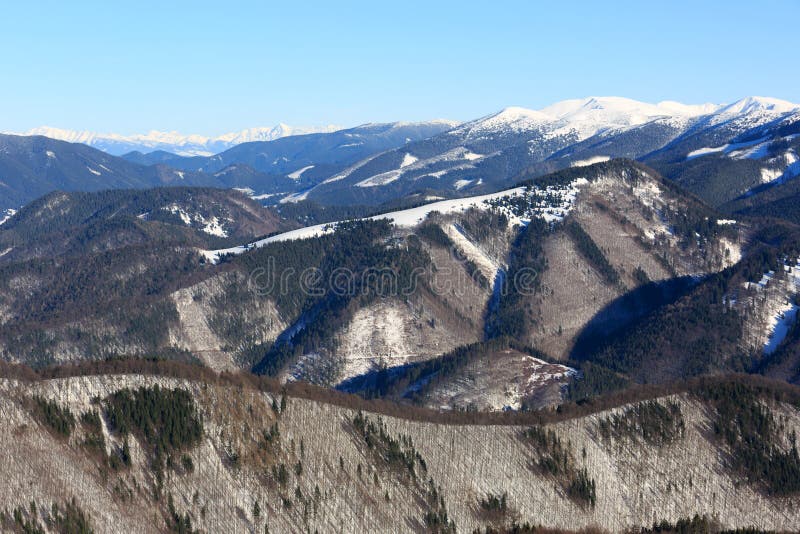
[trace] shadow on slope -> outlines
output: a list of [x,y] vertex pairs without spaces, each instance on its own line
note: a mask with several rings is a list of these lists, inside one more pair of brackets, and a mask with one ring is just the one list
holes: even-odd
[[575,360],[581,360],[585,354],[595,352],[599,346],[607,345],[609,339],[660,307],[673,303],[689,292],[699,282],[696,278],[689,276],[684,276],[660,282],[651,282],[643,285],[625,294],[611,302],[595,315],[577,336],[569,358]]

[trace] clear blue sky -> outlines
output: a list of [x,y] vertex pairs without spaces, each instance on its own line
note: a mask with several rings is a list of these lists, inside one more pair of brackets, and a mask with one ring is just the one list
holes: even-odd
[[210,134],[284,122],[296,125],[338,124],[351,125],[371,121],[418,120],[440,117],[467,120],[510,105],[538,108],[562,99],[596,95],[618,95],[653,102],[669,98],[690,103],[731,101],[752,94],[800,101],[800,62],[793,38],[800,20],[800,0],[752,2],[690,1],[579,2],[564,0],[548,2],[466,1],[326,2],[129,2],[77,0],[73,2],[2,2],[0,13],[0,130],[22,130],[41,125],[129,134],[154,129]]

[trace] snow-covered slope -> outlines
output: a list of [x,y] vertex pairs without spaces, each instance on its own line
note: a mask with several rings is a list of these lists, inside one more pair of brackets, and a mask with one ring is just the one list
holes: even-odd
[[640,125],[658,118],[669,118],[675,120],[687,119],[716,111],[719,107],[712,104],[696,105],[686,105],[673,102],[650,104],[620,97],[590,97],[583,99],[564,100],[537,111],[514,107],[507,108],[496,114],[466,124],[460,129],[472,135],[513,130],[520,131],[540,129],[547,137],[570,135],[582,140],[604,131]]
[[591,97],[563,101],[538,110],[514,107],[462,124],[437,136],[380,154],[374,154],[343,171],[322,178],[314,188],[306,189],[303,198],[339,204],[358,203],[376,204],[421,191],[431,191],[440,196],[457,196],[471,190],[475,194],[512,183],[521,173],[542,174],[570,166],[578,166],[617,157],[640,159],[674,146],[675,155],[670,151],[665,155],[672,161],[680,158],[686,161],[716,151],[730,151],[757,143],[759,136],[749,135],[755,129],[798,114],[798,105],[772,98],[748,97],[728,105],[705,104],[691,105],[668,101],[652,104],[619,97]]

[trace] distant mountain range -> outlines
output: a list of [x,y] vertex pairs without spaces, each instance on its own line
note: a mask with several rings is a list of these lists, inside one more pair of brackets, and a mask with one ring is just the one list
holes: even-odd
[[[368,124],[349,129],[312,133],[281,127],[269,131],[255,130],[219,138],[213,142],[237,144],[211,156],[184,156],[168,150],[136,150],[119,157],[79,144],[70,144],[38,136],[0,136],[0,180],[7,186],[0,193],[0,208],[15,208],[53,190],[91,190],[180,184],[242,188],[266,203],[309,201],[339,206],[417,203],[435,197],[448,198],[488,193],[510,185],[520,179],[615,158],[629,158],[645,163],[717,207],[774,187],[781,188],[800,172],[800,106],[791,102],[765,97],[748,97],[727,105],[688,105],[670,101],[653,104],[617,97],[592,97],[563,101],[539,110],[514,107],[462,124],[440,120],[416,123]],[[216,146],[208,139],[189,135],[183,147],[204,145],[206,151]],[[92,133],[70,139],[105,147]],[[164,143],[178,140],[165,134]],[[783,197],[772,193],[770,202]],[[155,144],[161,134],[150,136]]]
[[112,133],[101,133],[63,129],[46,126],[37,127],[23,133],[9,132],[17,135],[32,136],[43,136],[68,142],[85,144],[117,156],[136,151],[145,153],[160,150],[184,156],[209,156],[223,151],[242,143],[258,141],[270,141],[284,137],[314,133],[330,133],[342,128],[338,126],[332,125],[313,127],[295,127],[281,123],[272,127],[256,127],[212,137],[194,134],[182,134],[178,132],[165,132],[153,130],[145,134],[124,135]]
[[[761,172],[743,172],[753,179],[742,179],[740,171],[734,183],[726,182],[710,168],[705,171],[709,179],[696,183],[685,181],[682,173],[707,162],[705,155],[727,156],[726,148],[746,147],[775,141],[793,135],[800,124],[800,112],[797,104],[769,98],[750,97],[725,106],[709,105],[690,106],[668,101],[654,105],[616,97],[598,97],[561,102],[537,111],[513,107],[461,125],[439,135],[365,158],[341,172],[330,174],[313,187],[299,192],[291,198],[341,203],[379,203],[409,195],[453,196],[485,192],[507,185],[522,174],[539,175],[561,169],[619,157],[641,160],[681,183],[713,204],[728,201],[760,183]],[[784,148],[787,163],[764,160],[755,165],[750,160],[767,155],[767,151],[755,152],[748,156],[714,163],[714,168],[753,167],[765,168],[764,176],[782,176],[795,157],[791,147]]]
[[84,144],[67,142],[43,136],[0,135],[0,208],[17,208],[43,195],[56,190],[77,191],[183,185],[248,188],[263,193],[290,193],[301,187],[311,187],[314,174],[336,172],[376,152],[381,152],[440,133],[452,127],[452,123],[439,121],[428,123],[406,123],[374,124],[328,133],[298,135],[267,141],[244,143],[210,158],[197,157],[185,158],[168,152],[130,153],[123,159]]

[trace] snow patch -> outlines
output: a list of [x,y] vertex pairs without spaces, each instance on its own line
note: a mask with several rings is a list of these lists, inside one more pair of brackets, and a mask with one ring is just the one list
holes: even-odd
[[217,216],[212,216],[210,220],[206,221],[201,230],[208,234],[220,237],[228,237],[228,232],[224,229]]
[[729,145],[724,145],[717,147],[706,147],[695,150],[688,153],[686,159],[688,160],[710,154],[724,151]]
[[761,168],[760,171],[761,183],[769,183],[774,181],[781,177],[783,173],[780,169],[768,168]]
[[266,194],[252,195],[251,197],[252,199],[257,200],[264,200],[284,193],[264,193]]
[[303,192],[297,193],[293,193],[286,196],[278,202],[282,204],[289,203],[294,203],[302,201],[307,199],[310,189]]
[[173,204],[163,209],[168,211],[174,215],[178,215],[182,222],[187,226],[191,226],[192,219],[186,211],[182,208],[176,204]]
[[[228,237],[228,233],[223,226],[223,222],[216,215],[207,220],[202,214],[196,213],[190,215],[181,207],[174,203],[162,209],[178,216],[185,225],[191,227],[199,227],[200,230],[210,235],[221,237]],[[146,219],[149,214],[145,213],[138,216],[141,219]]]
[[403,168],[413,164],[418,161],[418,158],[409,153],[405,153],[402,161],[400,164],[400,168]]
[[293,172],[287,175],[290,179],[296,180],[300,178],[302,174],[311,169],[315,167],[315,165],[310,165],[305,167],[304,167]]
[[386,185],[395,181],[402,175],[402,171],[397,170],[393,170],[370,177],[355,184],[358,187],[372,187]]
[[0,217],[0,225],[2,225],[6,223],[12,216],[18,211],[12,208],[9,208],[4,211]]
[[454,245],[461,255],[476,265],[486,279],[493,282],[497,278],[497,274],[501,267],[496,261],[465,235],[464,231],[460,226],[453,224],[446,224],[442,228],[446,235],[450,238]]
[[571,167],[582,167],[592,165],[598,163],[605,162],[610,160],[610,156],[595,156],[590,158],[581,160],[575,161],[570,164]]
[[717,153],[730,153],[744,148],[751,147],[754,145],[759,145],[768,139],[766,136],[758,139],[739,143],[727,144],[716,147],[706,147],[695,150],[688,153],[686,159],[687,161],[710,154]]

